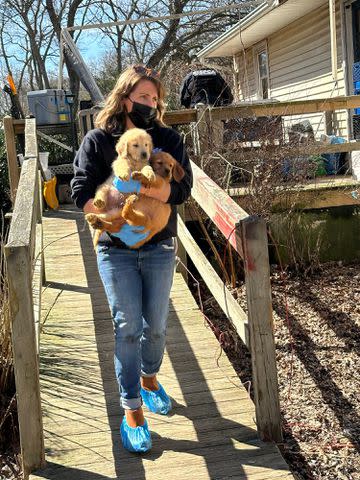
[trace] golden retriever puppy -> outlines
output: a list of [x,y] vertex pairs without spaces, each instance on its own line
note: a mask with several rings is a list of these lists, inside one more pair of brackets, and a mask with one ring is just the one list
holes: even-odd
[[[94,205],[99,209],[103,211],[108,211],[112,208],[116,208],[116,205],[110,206],[114,203],[115,189],[112,184],[115,176],[119,177],[122,180],[127,181],[135,174],[141,174],[143,178],[150,182],[154,181],[155,175],[149,163],[150,156],[153,148],[151,136],[144,130],[135,128],[126,131],[120,138],[115,147],[118,154],[117,158],[112,164],[113,174],[101,185],[97,189],[94,200]],[[120,198],[121,202],[124,199]]]
[[[156,234],[165,228],[168,222],[171,211],[171,206],[156,199],[142,194],[132,194],[126,199],[125,204],[122,210],[122,216],[128,224],[135,226],[144,226],[144,233],[148,231],[149,235],[144,239],[129,248],[138,248],[151,239]],[[169,154],[165,152],[159,152],[151,156],[150,163],[155,173],[155,180],[149,184],[154,188],[160,188],[164,182],[168,183],[173,179],[179,183],[184,177],[185,173],[181,165]],[[141,173],[135,176],[140,180]]]
[[[141,194],[140,195],[132,194],[123,200],[123,206],[116,210],[114,209],[108,212],[97,214],[87,214],[86,218],[89,223],[96,231],[94,238],[94,247],[96,247],[99,238],[102,232],[106,231],[113,233],[119,230],[119,225],[115,231],[111,223],[115,220],[121,220],[135,226],[145,226],[145,231],[149,231],[149,235],[143,240],[130,248],[138,248],[149,240],[166,226],[170,215],[171,209],[170,205],[148,196]],[[133,177],[149,187],[160,188],[164,182],[168,183],[173,179],[178,182],[180,182],[185,173],[180,164],[169,154],[165,152],[160,152],[150,156],[150,165],[155,175],[152,181],[141,172],[136,172]]]

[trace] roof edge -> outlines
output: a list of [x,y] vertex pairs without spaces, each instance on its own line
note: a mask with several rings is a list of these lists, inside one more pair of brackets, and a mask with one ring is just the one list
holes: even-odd
[[201,59],[205,57],[214,50],[221,44],[225,41],[227,41],[238,35],[239,29],[243,30],[251,25],[264,15],[265,15],[271,11],[279,5],[279,0],[267,0],[261,4],[252,11],[227,31],[223,34],[218,37],[214,40],[207,46],[201,50],[197,53],[197,57]]

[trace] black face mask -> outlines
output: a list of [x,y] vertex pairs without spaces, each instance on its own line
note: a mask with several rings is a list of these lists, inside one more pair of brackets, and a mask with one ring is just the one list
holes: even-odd
[[137,102],[133,101],[128,97],[133,104],[132,111],[128,113],[128,116],[132,122],[137,128],[148,129],[152,127],[157,115],[157,109]]

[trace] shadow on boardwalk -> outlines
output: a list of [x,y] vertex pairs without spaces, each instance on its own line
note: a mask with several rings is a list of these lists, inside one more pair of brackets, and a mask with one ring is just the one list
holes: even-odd
[[[264,443],[259,440],[255,429],[222,417],[207,383],[206,375],[201,368],[178,316],[173,310],[170,316],[170,326],[176,333],[176,339],[168,343],[167,348],[168,357],[181,389],[184,405],[179,404],[173,399],[174,407],[170,417],[161,417],[151,426],[154,449],[142,456],[128,453],[122,448],[119,436],[119,427],[122,415],[118,402],[118,389],[111,355],[113,332],[105,295],[99,276],[96,271],[96,258],[92,250],[91,238],[88,229],[83,229],[83,216],[77,212],[59,212],[51,215],[60,218],[75,219],[80,238],[81,248],[88,286],[80,287],[71,284],[71,265],[69,265],[69,283],[63,284],[52,282],[48,287],[90,294],[91,305],[93,310],[95,334],[100,367],[101,384],[94,385],[93,380],[86,375],[86,369],[89,365],[80,366],[80,370],[85,376],[77,376],[79,360],[67,358],[59,369],[56,360],[45,354],[41,357],[42,367],[42,375],[49,378],[54,384],[61,383],[63,375],[73,384],[98,389],[104,392],[107,418],[103,419],[103,427],[111,430],[112,452],[103,455],[103,462],[94,445],[88,447],[88,459],[78,463],[79,467],[61,465],[56,461],[48,461],[45,469],[34,472],[39,478],[54,479],[99,480],[112,478],[138,480],[151,478],[178,479],[208,478],[212,479],[253,478],[244,471],[245,466],[257,467],[255,478],[259,480],[265,478],[289,478],[286,464],[273,445]],[[171,435],[161,436],[156,432],[157,427],[161,430],[161,419],[169,426],[175,429],[178,424],[187,424],[196,432],[196,440],[180,439],[172,439]],[[235,404],[242,401],[234,399],[234,412],[241,412],[241,406]],[[191,389],[194,378],[198,387],[196,396]],[[57,448],[55,444],[47,453],[48,460]],[[156,462],[164,455],[166,460],[159,463],[159,469]],[[201,457],[202,462],[192,461],[192,457]],[[276,477],[272,476],[271,469],[277,469]],[[63,422],[69,421],[64,410]],[[76,450],[73,457],[76,466]],[[199,315],[199,325],[203,318]],[[104,308],[98,308],[103,302]]]

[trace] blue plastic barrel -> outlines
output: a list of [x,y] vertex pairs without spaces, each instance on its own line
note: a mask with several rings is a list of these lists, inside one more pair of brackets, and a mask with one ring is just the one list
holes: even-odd
[[[340,165],[341,152],[339,153],[335,153],[321,154],[324,159],[326,174],[329,175],[336,175],[339,171],[342,166],[343,165]],[[333,135],[331,136],[330,137],[330,144],[339,144],[346,143],[346,139],[342,137],[338,137],[334,135]]]

